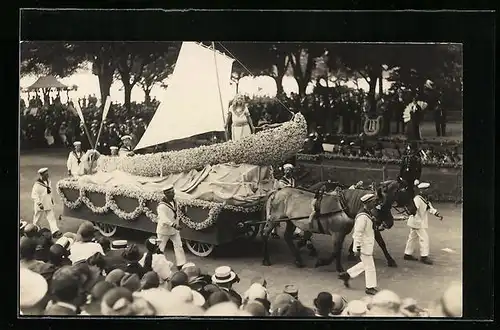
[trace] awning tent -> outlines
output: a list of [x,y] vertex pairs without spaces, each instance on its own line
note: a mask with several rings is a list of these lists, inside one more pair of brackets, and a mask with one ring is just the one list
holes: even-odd
[[31,91],[41,89],[47,89],[54,88],[66,90],[71,88],[67,86],[58,81],[54,76],[48,76],[40,77],[37,81],[27,88],[28,91]]

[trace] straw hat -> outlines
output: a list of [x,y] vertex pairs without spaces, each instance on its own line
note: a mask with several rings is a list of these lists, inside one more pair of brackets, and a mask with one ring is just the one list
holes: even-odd
[[213,276],[212,277],[212,282],[215,284],[219,284],[232,282],[236,277],[236,273],[234,271],[233,272],[229,266],[222,266],[217,268],[216,268]]

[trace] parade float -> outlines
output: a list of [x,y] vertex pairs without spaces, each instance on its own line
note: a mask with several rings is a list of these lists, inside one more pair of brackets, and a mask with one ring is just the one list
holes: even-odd
[[[156,208],[162,197],[162,188],[172,184],[176,191],[181,227],[181,235],[188,249],[196,255],[204,257],[210,255],[215,246],[232,241],[239,237],[256,237],[259,226],[251,224],[261,220],[263,203],[266,196],[274,187],[272,166],[280,163],[299,152],[307,135],[307,125],[304,117],[297,113],[292,119],[275,128],[262,131],[239,140],[180,150],[146,154],[139,154],[129,157],[113,157],[96,154],[93,160],[91,156],[87,175],[62,179],[56,185],[64,205],[63,216],[89,220],[95,223],[103,235],[110,237],[121,227],[154,233],[156,229]],[[182,139],[209,132],[223,132],[229,103],[232,97],[229,89],[233,58],[194,42],[183,42],[171,81],[164,100],[160,105],[143,136],[135,148],[136,151],[168,142]],[[192,78],[192,72],[198,73]]]

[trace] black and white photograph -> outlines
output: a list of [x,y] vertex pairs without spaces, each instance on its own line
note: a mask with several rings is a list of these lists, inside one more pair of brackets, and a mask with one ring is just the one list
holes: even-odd
[[288,318],[383,317],[404,318],[463,317],[463,45],[455,42],[305,42],[261,41],[52,41],[20,40],[19,139],[19,316],[135,317],[160,316]]

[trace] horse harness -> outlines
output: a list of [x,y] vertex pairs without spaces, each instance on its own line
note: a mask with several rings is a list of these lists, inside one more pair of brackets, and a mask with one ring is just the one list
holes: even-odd
[[318,193],[315,199],[316,199],[315,203],[314,204],[314,210],[316,214],[314,218],[316,220],[318,227],[319,231],[322,235],[326,233],[321,223],[320,218],[322,216],[330,215],[342,212],[346,213],[350,218],[351,216],[348,212],[347,202],[344,195],[343,191],[341,190],[338,195],[340,205],[340,209],[341,210],[328,212],[321,214],[321,204],[324,194],[324,192]]

